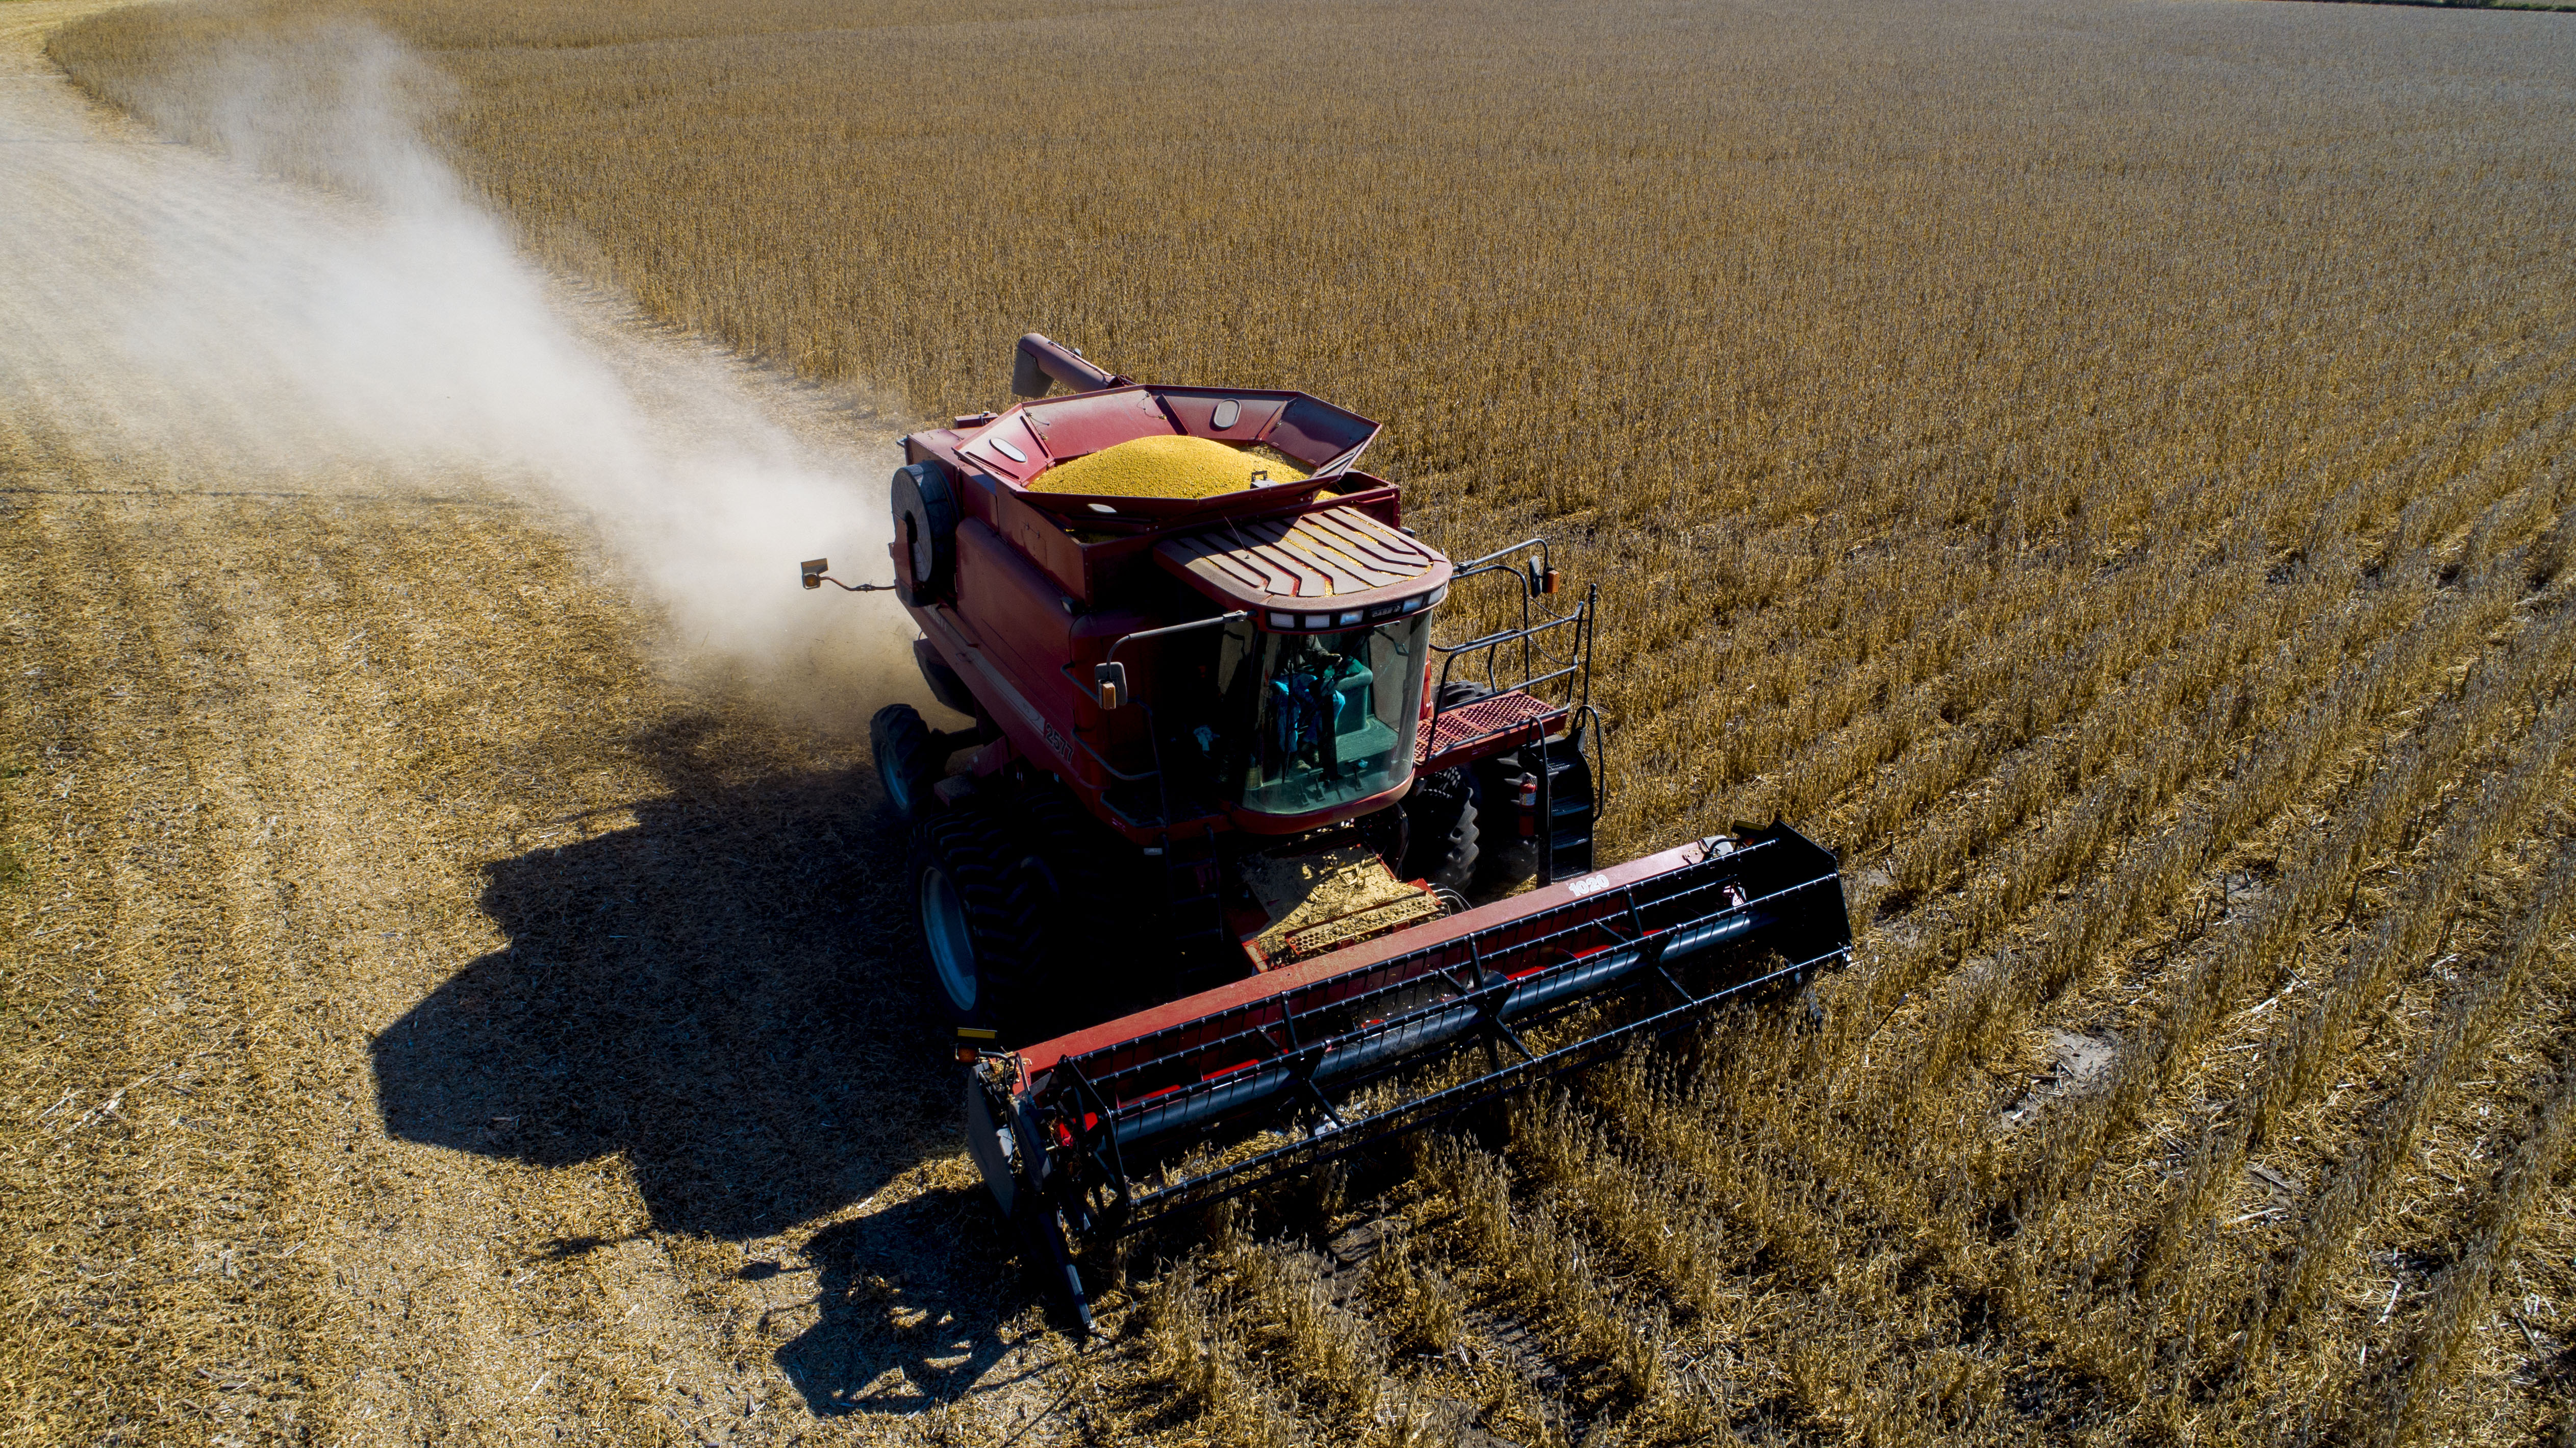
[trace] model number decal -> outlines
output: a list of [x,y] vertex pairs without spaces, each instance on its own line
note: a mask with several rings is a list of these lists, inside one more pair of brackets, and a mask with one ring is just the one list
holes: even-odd
[[1567,887],[1570,895],[1578,898],[1590,895],[1609,888],[1611,883],[1607,874],[1595,874],[1574,880]]
[[1058,757],[1069,766],[1074,763],[1069,747],[1045,716],[1014,689],[978,653],[975,657],[976,662],[987,678],[993,681],[1033,731],[1039,734]]
[[1022,719],[1068,767],[1075,767],[1075,762],[1069,745],[1042,713],[1030,704],[984,657],[982,651],[956,637],[954,628],[939,620],[957,646],[959,652],[1009,704]]

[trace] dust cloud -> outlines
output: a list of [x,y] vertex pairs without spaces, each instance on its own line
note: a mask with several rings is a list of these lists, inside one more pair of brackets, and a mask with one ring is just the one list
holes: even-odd
[[536,267],[423,138],[447,98],[436,72],[378,30],[341,24],[190,60],[123,100],[163,134],[94,116],[75,133],[11,137],[12,202],[1,219],[0,382],[74,447],[136,453],[154,486],[434,494],[495,489],[585,521],[633,595],[660,615],[663,653],[691,669],[719,673],[806,718],[859,718],[870,701],[921,693],[904,645],[912,630],[888,595],[809,594],[797,583],[797,561],[827,554],[844,579],[887,575],[885,481],[897,461],[890,433],[860,402],[769,376],[714,348],[640,323],[626,306]]

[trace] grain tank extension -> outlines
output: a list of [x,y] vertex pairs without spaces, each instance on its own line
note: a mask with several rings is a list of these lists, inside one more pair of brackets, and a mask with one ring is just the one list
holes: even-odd
[[[906,704],[880,711],[871,730],[887,798],[914,830],[911,886],[938,1000],[968,1064],[969,1148],[1031,1263],[1087,1326],[1081,1257],[1118,1236],[1257,1187],[1700,1019],[1722,1000],[1802,981],[1849,956],[1851,937],[1835,857],[1783,825],[1743,830],[1605,867],[1593,858],[1605,738],[1590,690],[1598,592],[1565,589],[1544,538],[1459,563],[1404,529],[1397,486],[1358,469],[1378,424],[1298,391],[1135,384],[1034,333],[1017,344],[1013,405],[910,436],[893,485],[895,590],[921,631],[915,654],[932,696],[970,724],[942,733]],[[833,581],[820,559],[804,566],[808,588]],[[1458,639],[1443,618],[1482,620]]]

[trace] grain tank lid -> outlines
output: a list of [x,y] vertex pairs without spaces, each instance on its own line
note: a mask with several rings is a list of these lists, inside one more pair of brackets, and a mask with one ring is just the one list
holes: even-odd
[[1251,502],[1269,505],[1298,492],[1311,492],[1350,471],[1380,429],[1380,424],[1301,392],[1150,385],[1128,385],[1020,403],[965,433],[956,454],[971,469],[989,474],[1038,505],[1062,511],[1085,511],[1093,500],[1081,494],[1031,492],[1031,483],[1050,467],[1138,438],[1179,435],[1206,438],[1238,447],[1262,444],[1299,463],[1310,475],[1288,487],[1194,499],[1114,499],[1118,512],[1152,516],[1229,511]]
[[[1330,507],[1300,515],[1217,525],[1163,541],[1154,547],[1159,564],[1219,603],[1255,612],[1268,628],[1347,627],[1365,620],[1424,608],[1453,575],[1453,563],[1436,550],[1358,510],[1346,507]],[[1301,614],[1298,610],[1328,608],[1329,613]]]

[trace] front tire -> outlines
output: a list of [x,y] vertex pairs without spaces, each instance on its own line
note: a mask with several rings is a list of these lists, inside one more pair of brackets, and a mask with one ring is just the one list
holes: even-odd
[[1407,850],[1400,872],[1406,879],[1420,879],[1435,887],[1463,894],[1474,877],[1479,856],[1479,828],[1473,786],[1464,768],[1453,768],[1418,777],[1402,806],[1407,816]]
[[1014,1043],[1027,1014],[1029,988],[1042,938],[1025,893],[1012,889],[1013,852],[1002,826],[981,811],[967,806],[931,814],[916,825],[913,870],[914,897],[936,1005],[951,1027],[997,1031],[1003,1043]]

